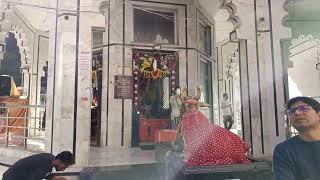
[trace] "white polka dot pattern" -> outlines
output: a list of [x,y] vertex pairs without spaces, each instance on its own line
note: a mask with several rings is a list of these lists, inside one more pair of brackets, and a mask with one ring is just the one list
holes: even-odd
[[185,155],[188,166],[200,166],[230,164],[235,164],[248,163],[250,162],[247,158],[249,147],[241,138],[229,131],[225,129],[215,125],[210,124],[208,120],[201,112],[197,111],[190,111],[183,116],[182,121],[183,135],[185,142]]

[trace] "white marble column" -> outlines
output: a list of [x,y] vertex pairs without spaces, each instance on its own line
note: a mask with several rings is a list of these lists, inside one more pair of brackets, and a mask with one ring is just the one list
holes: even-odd
[[[247,41],[240,41],[240,54],[241,58],[246,58],[247,63],[241,63],[242,75],[242,87],[244,96],[243,97],[244,117],[249,119],[244,119],[245,128],[251,128],[248,130],[244,129],[245,133],[251,132],[251,138],[246,134],[245,139],[252,145],[253,155],[257,157],[270,157],[276,144],[285,139],[285,134],[286,130],[285,125],[284,109],[285,105],[284,92],[284,84],[283,65],[280,44],[280,40],[289,36],[291,32],[282,25],[281,20],[278,16],[284,17],[285,12],[282,8],[283,0],[279,1],[257,0],[251,0],[246,4],[236,4],[237,8],[237,14],[240,18],[241,24],[237,31],[238,38]],[[247,80],[244,78],[250,78]]]
[[[91,106],[91,81],[92,51],[92,27],[104,27],[104,20],[102,15],[90,13],[92,11],[96,10],[94,6],[88,6],[92,2],[84,1],[80,1],[80,11],[90,11],[88,13],[80,13],[79,30],[78,40],[77,37],[77,16],[73,15],[65,14],[58,17],[58,23],[56,28],[55,24],[56,18],[55,14],[49,15],[47,20],[50,25],[49,36],[48,80],[47,105],[46,138],[46,151],[55,154],[66,149],[72,151],[75,147],[76,165],[87,166],[89,161],[90,149],[90,127],[91,118],[90,114]],[[65,1],[59,0],[59,9],[65,9],[76,10],[77,1]],[[56,7],[56,0],[51,0],[49,6]],[[77,105],[76,117],[74,115],[75,105]],[[77,68],[77,86],[75,85],[76,79],[76,68]],[[75,97],[75,88],[77,88],[77,97]],[[76,65],[76,58],[78,61],[78,68]],[[77,47],[77,39],[79,43],[79,46]],[[76,125],[74,120],[76,118]],[[55,30],[57,27],[57,33]]]
[[[181,58],[181,61],[186,61],[186,66],[183,66],[179,69],[185,69],[185,72],[181,74],[184,79],[185,77],[185,83],[187,87],[188,85],[188,94],[189,96],[194,95],[195,90],[197,85],[198,85],[198,65],[199,61],[197,49],[198,49],[198,38],[197,38],[199,33],[197,33],[198,24],[199,22],[197,18],[197,2],[195,1],[188,1],[187,14],[188,21],[187,22],[187,34],[186,45],[189,49],[187,51],[186,58]],[[187,69],[184,68],[187,67]],[[184,87],[183,85],[182,88]]]
[[[104,42],[110,44],[117,44],[104,49],[103,77],[104,77],[103,83],[102,110],[102,141],[101,143],[104,147],[105,145],[111,148],[118,148],[124,146],[124,138],[122,132],[122,123],[126,121],[122,118],[128,119],[121,114],[126,114],[130,115],[131,113],[130,103],[126,103],[126,106],[124,101],[128,101],[130,100],[114,99],[114,81],[115,75],[131,74],[129,68],[125,69],[123,62],[125,63],[125,56],[124,52],[125,48],[121,45],[124,39],[123,34],[124,28],[123,15],[124,17],[123,5],[123,1],[111,0],[109,1],[104,1],[100,9],[105,15],[106,28]],[[125,146],[130,147],[131,143],[127,142]],[[126,110],[126,112],[122,111]]]
[[[91,72],[92,62],[92,26],[103,26],[103,20],[101,14],[90,14],[80,13],[79,36],[79,43],[78,66],[78,80],[77,115],[77,125],[76,152],[76,160],[77,164],[82,165],[88,165],[90,154],[90,150],[91,110],[91,86],[92,76]],[[88,2],[82,1],[81,0],[80,7],[84,7],[88,6]],[[84,9],[80,9],[84,11],[87,9],[83,8]],[[91,19],[95,19],[94,23]]]
[[[122,142],[123,138],[123,135],[121,131],[122,127],[124,108],[123,110],[124,103],[122,99],[114,99],[114,81],[116,75],[123,75],[124,49],[123,45],[115,45],[109,47],[109,56],[108,60],[109,64],[109,80],[108,84],[109,84],[108,90],[109,88],[108,115],[107,121],[108,123],[107,136],[108,134],[107,142],[107,146],[112,148],[113,147],[119,147],[123,146]],[[109,44],[116,43],[122,44],[124,39],[123,32],[125,27],[124,23],[124,19],[123,2],[116,0],[110,0],[110,4],[109,31],[110,34],[109,39]],[[130,111],[125,113],[131,113]]]
[[248,69],[248,60],[247,41],[245,40],[239,40],[239,57],[240,81],[242,108],[242,119],[243,117],[242,124],[243,122],[242,127],[243,137],[246,142],[251,146],[252,146],[252,137],[251,118],[251,114],[250,97],[250,93],[249,82],[250,84]]
[[[76,49],[76,16],[69,16],[68,20],[64,19],[64,16],[59,16],[57,25],[56,23],[55,14],[49,15],[48,24],[50,24],[49,39],[48,84],[47,113],[46,132],[46,151],[56,154],[65,150],[73,151],[73,142],[74,120],[74,105],[75,83],[75,71]],[[51,1],[50,5],[56,8],[56,1]],[[64,4],[60,1],[59,8],[63,8]],[[69,6],[69,9],[77,9],[73,6]]]
[[285,112],[284,110],[286,106],[287,101],[285,93],[285,79],[288,79],[287,73],[288,69],[284,65],[286,60],[282,53],[281,41],[292,38],[291,29],[283,25],[283,19],[287,14],[283,7],[285,0],[280,0],[278,1],[271,1],[272,18],[273,30],[273,50],[275,64],[274,65],[275,72],[276,76],[275,75],[275,80],[277,91],[276,95],[277,99],[277,103],[278,111],[277,110],[278,118],[278,126],[279,132],[277,137],[273,139],[272,143],[272,149],[279,143],[285,140],[287,132],[286,129],[286,119],[284,118]]
[[29,88],[29,84],[30,80],[29,82],[30,75],[29,68],[24,68],[23,70],[22,68],[23,78],[23,94],[20,95],[25,96],[29,95],[28,94]]
[[[107,145],[107,131],[108,125],[107,127],[108,107],[108,86],[109,82],[108,77],[109,70],[108,66],[109,62],[107,58],[109,53],[107,48],[106,46],[103,50],[103,71],[102,75],[103,79],[102,86],[102,92],[101,103],[102,101],[101,108],[101,139],[100,143],[103,147]],[[109,0],[105,1],[106,0],[102,0],[99,5],[99,10],[104,17],[105,28],[104,37],[104,41],[103,39],[104,44],[108,44],[109,25],[108,27],[109,21],[108,23],[109,9]]]

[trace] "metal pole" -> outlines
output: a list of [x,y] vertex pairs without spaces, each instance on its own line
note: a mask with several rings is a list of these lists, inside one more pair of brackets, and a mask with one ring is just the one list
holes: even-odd
[[57,47],[58,29],[58,25],[59,7],[59,0],[56,0],[56,7],[55,28],[55,40],[54,55],[53,72],[53,88],[52,103],[52,107],[51,128],[51,140],[50,151],[52,154],[53,150],[53,140],[54,124],[55,100],[55,94],[56,86],[55,88],[56,80],[56,71],[57,51]]
[[7,109],[6,120],[6,145],[8,148],[9,138],[9,127],[8,129],[9,123],[9,117],[8,119],[9,113],[9,109]]
[[78,78],[79,72],[78,74],[79,59],[79,55],[80,45],[79,47],[80,41],[80,19],[80,0],[77,0],[77,8],[76,33],[76,50],[75,69],[75,80],[74,89],[74,110],[73,129],[73,153],[75,160],[76,158],[76,154],[77,136],[77,121],[78,103]]
[[[28,133],[28,129],[27,127],[24,131],[24,149],[27,149],[27,139]],[[29,126],[28,125],[28,121],[27,116],[28,109],[26,108],[25,116],[23,117],[25,117],[24,122],[25,127]]]

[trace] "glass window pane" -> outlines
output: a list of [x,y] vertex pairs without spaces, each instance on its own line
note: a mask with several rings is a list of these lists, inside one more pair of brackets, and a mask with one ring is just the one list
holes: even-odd
[[200,83],[202,90],[202,94],[201,101],[206,103],[211,104],[211,100],[212,94],[211,96],[212,82],[212,73],[211,62],[208,62],[200,61]]
[[101,31],[93,31],[92,34],[93,34],[93,38],[92,43],[93,47],[95,47],[103,45],[103,33],[105,32]]
[[213,55],[212,54],[212,37],[211,32],[212,34],[212,29],[210,25],[208,25],[205,23],[201,21],[199,21],[199,50],[209,56]]
[[174,12],[163,12],[150,10],[140,9],[138,7],[134,9],[134,41],[137,42],[149,43],[168,44],[175,44],[175,23],[174,19],[175,15]]

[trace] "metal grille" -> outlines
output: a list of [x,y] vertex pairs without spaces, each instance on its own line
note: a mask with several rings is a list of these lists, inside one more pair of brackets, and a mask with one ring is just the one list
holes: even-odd
[[[46,122],[45,113],[45,106],[37,105],[36,106],[32,105],[10,106],[4,106],[3,103],[0,107],[0,111],[2,112],[0,116],[0,145],[8,147],[14,147],[37,151],[44,151],[45,141],[45,120]],[[19,114],[14,114],[10,113],[14,110],[24,110]],[[20,123],[14,123],[19,122]]]
[[163,109],[169,109],[170,105],[169,103],[170,93],[169,77],[165,77],[162,79],[163,93]]

